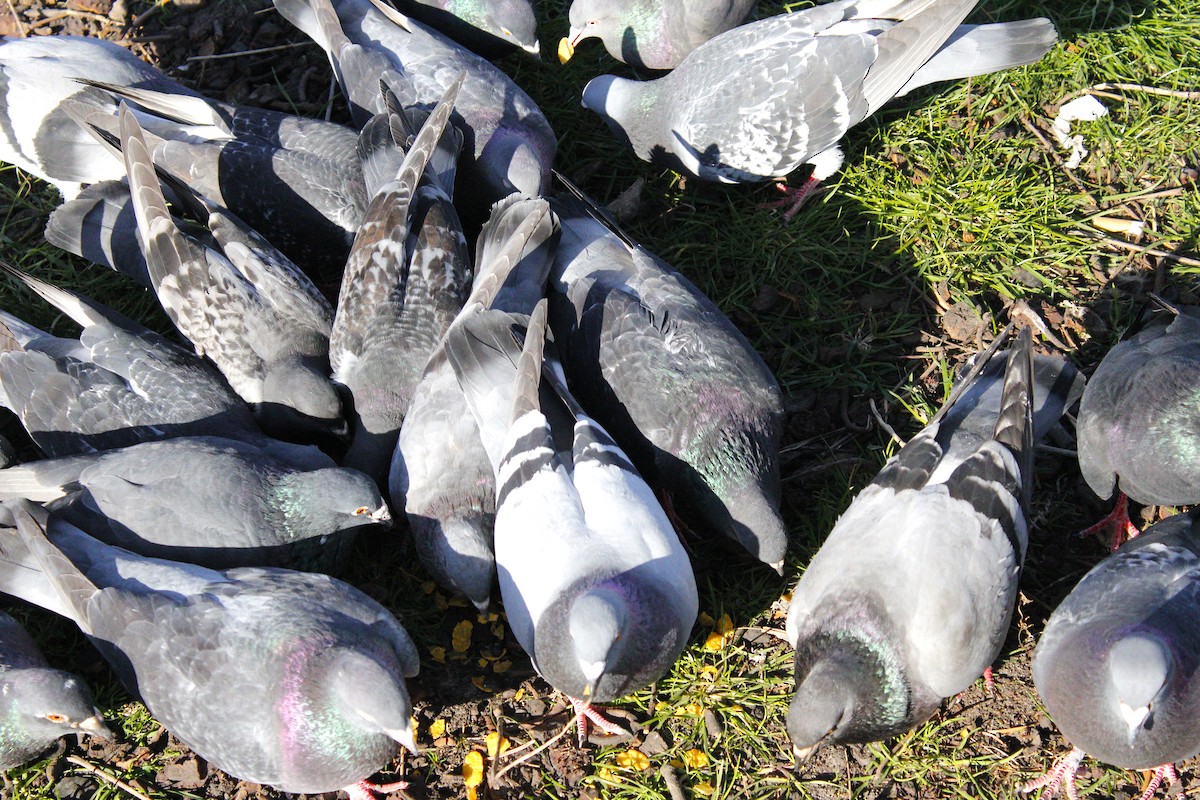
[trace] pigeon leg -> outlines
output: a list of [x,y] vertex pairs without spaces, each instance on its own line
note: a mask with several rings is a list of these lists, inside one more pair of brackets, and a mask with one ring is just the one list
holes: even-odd
[[1125,492],[1120,492],[1112,512],[1095,524],[1079,532],[1078,536],[1082,538],[1106,531],[1110,532],[1111,537],[1110,548],[1115,552],[1123,542],[1136,537],[1140,533],[1130,520],[1128,512],[1128,498]]
[[[1154,769],[1139,800],[1151,800],[1161,783],[1166,779],[1168,787],[1177,781],[1178,777],[1173,764],[1168,763],[1160,766]],[[1175,796],[1175,800],[1183,800],[1185,794],[1181,792]]]
[[783,213],[784,222],[790,222],[795,215],[820,185],[820,180],[811,175],[799,188],[792,188],[783,183],[774,184],[775,189],[783,195],[782,197],[759,204],[759,208],[775,208],[785,206],[789,206],[788,210]]
[[343,789],[351,800],[378,800],[378,795],[387,796],[396,791],[402,791],[408,787],[408,783],[403,781],[386,784],[373,784],[366,780],[362,780]]
[[1041,789],[1038,800],[1044,800],[1054,796],[1061,784],[1069,800],[1077,800],[1077,791],[1075,783],[1075,774],[1085,754],[1082,750],[1075,748],[1043,775],[1020,786],[1018,790],[1023,795]]
[[985,689],[989,695],[994,693],[995,688],[993,671],[990,665],[983,672],[983,677]]
[[609,734],[628,734],[628,731],[607,719],[587,701],[569,697],[578,720],[579,745],[583,746],[587,738],[587,727],[589,722]]

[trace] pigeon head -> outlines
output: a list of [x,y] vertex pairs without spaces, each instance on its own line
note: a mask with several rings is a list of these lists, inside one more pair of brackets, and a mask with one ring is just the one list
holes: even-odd
[[540,57],[540,46],[537,38],[536,21],[531,4],[522,0],[474,0],[469,5],[479,10],[481,18],[479,22],[469,18],[466,19],[481,28],[500,37],[532,55]]
[[369,654],[350,648],[334,648],[330,653],[327,665],[328,683],[327,688],[333,703],[346,725],[373,733],[382,733],[415,754],[417,750],[411,723],[412,708],[406,685],[398,666],[386,667]]
[[323,534],[352,529],[367,525],[392,526],[392,517],[376,483],[364,473],[348,468],[329,468],[288,474],[278,480],[275,489],[289,526],[296,530],[298,537]]
[[654,145],[653,137],[638,136],[641,125],[635,124],[641,121],[643,101],[651,100],[652,96],[648,89],[652,81],[644,82],[633,81],[612,75],[601,75],[590,80],[584,89],[582,103],[584,107],[600,115],[614,134],[627,143],[640,158],[649,159]]
[[[24,741],[28,746],[26,752],[33,755],[61,736],[72,733],[86,733],[103,738],[111,738],[111,733],[106,726],[85,685],[77,678],[63,671],[43,668],[15,670],[6,676],[4,692],[12,701],[9,719],[0,721],[0,731],[5,739],[14,742]],[[11,765],[0,764],[4,769]]]
[[565,63],[573,54],[575,48],[586,38],[600,38],[612,57],[622,60],[621,41],[620,31],[624,29],[620,16],[624,9],[621,4],[596,0],[574,0],[569,11],[570,30],[566,40],[567,46],[565,50],[560,50],[560,59]]
[[441,585],[453,587],[467,597],[481,613],[486,613],[490,606],[491,594],[496,572],[492,544],[494,514],[481,512],[439,520],[434,518],[409,514],[409,523],[422,562]]
[[1113,646],[1108,657],[1109,674],[1119,715],[1128,727],[1128,743],[1133,748],[1141,732],[1153,728],[1156,700],[1166,689],[1174,671],[1174,660],[1167,648],[1160,640],[1144,634],[1135,634],[1122,639]]
[[549,180],[549,159],[538,139],[525,130],[500,127],[495,131],[476,160],[477,166],[489,188],[489,193],[497,197],[505,197],[516,192],[536,197],[542,195]]
[[623,635],[628,625],[629,617],[623,598],[610,588],[600,587],[580,595],[572,605],[568,615],[568,630],[572,640],[579,670],[585,681],[583,696],[588,698],[593,695],[611,660],[616,661],[623,646]]

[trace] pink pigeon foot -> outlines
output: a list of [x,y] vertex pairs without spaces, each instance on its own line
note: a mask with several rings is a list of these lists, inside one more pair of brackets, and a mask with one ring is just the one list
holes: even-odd
[[790,221],[820,185],[820,180],[815,177],[810,177],[798,188],[792,188],[783,183],[774,184],[776,190],[781,193],[783,197],[760,204],[759,208],[778,208],[786,205],[790,206],[783,216],[785,223]]
[[1115,552],[1123,542],[1136,537],[1140,532],[1130,520],[1128,513],[1128,498],[1125,493],[1121,492],[1111,513],[1095,524],[1079,532],[1081,538],[1107,531],[1111,535],[1110,549]]
[[385,797],[396,791],[402,791],[408,787],[408,783],[403,781],[386,784],[374,784],[364,780],[343,788],[350,800],[377,800],[380,795]]
[[1018,790],[1020,794],[1027,794],[1042,788],[1037,800],[1045,800],[1056,795],[1058,788],[1062,785],[1068,800],[1077,800],[1077,791],[1075,781],[1075,774],[1085,754],[1082,750],[1075,748],[1043,775],[1020,786]]
[[580,747],[586,742],[588,731],[587,726],[589,722],[606,733],[613,734],[627,734],[628,731],[607,719],[587,701],[570,698],[575,712],[578,716],[578,733]]
[[[1168,787],[1177,781],[1178,777],[1173,764],[1164,764],[1154,769],[1151,777],[1146,786],[1145,790],[1138,800],[1151,800],[1161,783],[1165,780]],[[1175,794],[1175,800],[1183,800],[1185,794],[1182,792]]]
[[990,694],[994,694],[995,685],[993,671],[991,665],[985,668],[982,676],[984,681],[985,690]]

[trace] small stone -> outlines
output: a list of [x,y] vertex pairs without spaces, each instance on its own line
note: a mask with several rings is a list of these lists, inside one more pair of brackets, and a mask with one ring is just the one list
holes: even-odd
[[655,731],[648,734],[642,743],[639,748],[644,754],[651,757],[660,754],[670,749],[668,744],[660,732]]
[[71,775],[64,778],[55,785],[55,795],[62,800],[82,800],[93,797],[99,788],[97,783],[92,777]]
[[198,759],[191,758],[186,760],[172,763],[163,767],[156,776],[156,780],[160,783],[165,783],[179,789],[194,789],[202,787],[206,781],[207,768],[202,770]]
[[974,340],[982,325],[982,319],[977,308],[965,301],[961,301],[951,306],[942,318],[942,324],[946,334],[955,341],[966,342]]

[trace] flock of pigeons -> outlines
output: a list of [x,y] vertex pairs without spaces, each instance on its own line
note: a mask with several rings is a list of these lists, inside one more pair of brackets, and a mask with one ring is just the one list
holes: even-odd
[[[337,578],[354,534],[404,511],[422,563],[443,584],[486,610],[498,584],[508,623],[540,674],[599,726],[608,724],[591,706],[619,698],[663,676],[688,641],[698,610],[694,572],[655,490],[666,491],[681,511],[782,573],[788,533],[779,513],[783,395],[766,365],[709,298],[627,234],[564,177],[565,192],[547,197],[556,137],[532,99],[489,62],[417,20],[420,15],[492,55],[505,47],[537,52],[532,9],[517,0],[396,9],[371,0],[274,0],[277,10],[327,51],[357,128],[217,102],[180,85],[112,43],[75,37],[0,38],[0,157],[56,185],[66,197],[45,230],[50,242],[127,275],[156,294],[186,348],[80,295],[4,264],[2,270],[80,325],[79,338],[58,338],[0,311],[0,397],[48,458],[0,470],[0,590],[73,619],[155,717],[198,754],[229,774],[295,793],[344,789],[355,799],[381,789],[366,780],[414,741],[406,682],[420,666],[415,645],[388,610]],[[800,760],[824,745],[882,739],[915,727],[988,668],[1004,644],[1025,556],[1034,446],[1082,396],[1077,425],[1081,471],[1098,494],[1160,505],[1200,502],[1194,470],[1200,314],[1162,304],[1137,334],[1115,347],[1088,383],[1064,359],[1034,354],[1029,330],[981,355],[933,421],[895,456],[846,510],[794,590],[787,622],[797,679],[787,726]],[[815,167],[788,212],[841,163],[838,139],[885,102],[918,86],[1035,62],[1056,40],[1049,20],[963,26],[976,0],[841,0],[739,26],[755,5],[745,0],[575,0],[560,59],[592,36],[623,62],[672,72],[652,82],[596,77],[582,96],[640,156],[707,179],[729,182],[778,179],[805,163]],[[1199,531],[1190,513],[1160,523],[1095,568],[1052,616],[1034,655],[1034,679],[1053,718],[1078,748],[1044,782],[1069,789],[1083,750],[1121,767],[1154,769],[1173,781],[1172,762],[1200,751]],[[108,733],[83,684],[47,665],[19,625],[0,614],[0,770],[23,763],[65,732]],[[332,267],[343,275],[335,307],[307,276]]]

